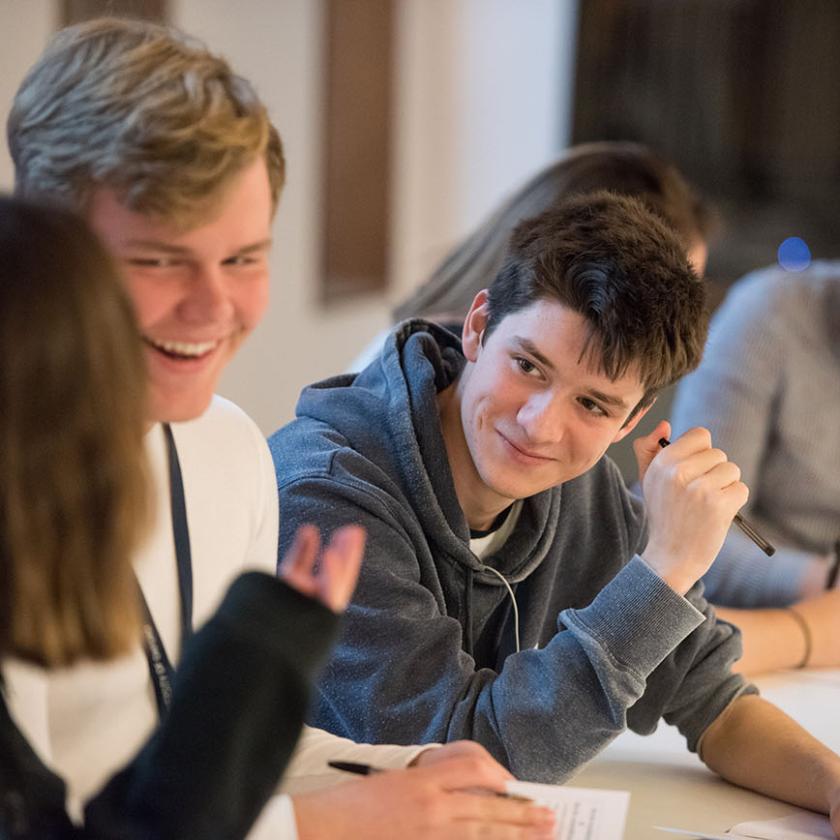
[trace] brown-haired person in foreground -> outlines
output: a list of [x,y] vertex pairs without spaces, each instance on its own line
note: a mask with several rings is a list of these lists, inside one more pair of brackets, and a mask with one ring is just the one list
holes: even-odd
[[[9,700],[19,724],[67,786],[73,812],[155,732],[159,719],[172,715],[170,674],[178,670],[185,639],[211,614],[230,581],[247,568],[276,571],[279,507],[271,458],[260,431],[237,407],[213,394],[222,370],[261,318],[267,306],[272,223],[284,181],[281,141],[252,85],[201,44],[178,31],[142,22],[104,19],[60,31],[20,85],[7,125],[18,193],[58,201],[84,215],[120,265],[137,318],[147,371],[146,449],[151,465],[156,524],[132,558],[142,597],[145,645],[137,644],[118,662],[96,666],[82,664],[45,677],[29,691],[41,702],[24,702],[25,686],[8,677]],[[284,778],[285,795],[272,797],[249,836],[256,838],[350,838],[418,840],[425,837],[460,838],[476,831],[497,839],[551,837],[552,817],[543,809],[501,798],[453,792],[465,788],[502,789],[511,776],[476,745],[458,744],[438,748],[361,745],[306,727]],[[309,562],[317,551],[317,531],[305,527],[280,575],[333,607],[341,608],[360,555],[363,535],[353,528],[332,541],[315,574]],[[347,779],[326,765],[329,759],[359,761],[395,770],[321,791],[310,788]],[[278,703],[262,734],[267,746],[295,722]],[[217,736],[213,725],[194,741],[198,762]],[[210,808],[216,791],[190,788]],[[307,629],[303,624],[293,637],[308,652]],[[199,836],[242,836],[212,827]],[[254,621],[249,629],[271,636],[271,626]],[[253,704],[272,699],[255,688]]]
[[333,377],[303,390],[293,421],[270,438],[283,512],[280,546],[286,546],[297,523],[315,518],[327,533],[349,518],[367,529],[365,558],[338,644],[318,685],[311,720],[347,736],[368,740],[444,741],[471,736],[523,779],[564,782],[627,727],[643,735],[653,731],[661,719],[676,727],[709,767],[731,782],[825,813],[840,834],[840,759],[730,671],[741,650],[737,629],[717,621],[697,582],[710,566],[748,492],[734,463],[712,445],[708,431],[695,427],[662,449],[671,427],[664,421],[636,444],[645,503],[630,495],[606,450],[632,431],[660,389],[698,365],[706,335],[705,286],[692,270],[678,236],[636,200],[603,192],[578,196],[516,227],[502,269],[473,300],[460,341],[438,325],[420,320],[403,322],[391,333],[379,358],[358,374]]
[[[141,631],[140,603],[131,561],[150,522],[148,473],[143,442],[147,424],[146,372],[134,314],[112,261],[77,215],[0,197],[0,446],[0,661],[13,678],[16,706],[38,704],[37,671],[25,663],[49,670],[96,662],[114,662],[137,646]],[[182,670],[172,687],[169,712],[160,730],[122,771],[85,804],[84,825],[74,827],[65,809],[65,784],[45,765],[22,734],[0,695],[0,835],[4,838],[182,838],[244,835],[273,791],[293,749],[308,700],[310,675],[329,646],[336,619],[329,609],[297,593],[272,576],[254,572],[237,579],[215,616],[187,643]],[[337,600],[349,596],[356,570],[349,566],[350,578],[332,589]],[[296,557],[303,576],[313,556]]]

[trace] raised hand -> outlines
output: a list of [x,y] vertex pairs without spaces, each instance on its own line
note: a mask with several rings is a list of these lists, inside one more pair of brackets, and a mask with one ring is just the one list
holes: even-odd
[[712,446],[710,432],[701,428],[691,429],[663,450],[657,441],[670,433],[670,425],[663,420],[651,434],[636,441],[634,445],[649,521],[649,539],[642,557],[673,589],[683,594],[706,572],[718,553],[736,513],[747,501],[748,489],[740,480],[740,469],[720,450]]
[[342,612],[349,602],[355,587],[364,553],[365,537],[364,529],[358,526],[346,526],[335,531],[328,545],[321,551],[321,542],[318,529],[311,524],[299,527],[292,545],[280,565],[278,572],[279,577],[296,590],[318,601],[335,612]]

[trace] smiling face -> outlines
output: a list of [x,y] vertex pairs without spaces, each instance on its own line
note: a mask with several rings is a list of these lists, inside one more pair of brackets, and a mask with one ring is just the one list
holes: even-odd
[[478,294],[464,326],[464,351],[468,362],[456,384],[440,395],[443,430],[458,497],[471,528],[485,528],[511,501],[528,497],[583,474],[599,460],[610,444],[629,434],[644,414],[642,409],[626,424],[629,414],[644,395],[644,388],[633,370],[614,381],[599,371],[590,358],[582,355],[589,329],[584,317],[554,300],[542,299],[503,318],[482,344],[482,336],[487,320],[486,293]]
[[209,404],[224,367],[263,315],[268,302],[270,230],[273,209],[266,164],[261,158],[244,169],[229,186],[219,207],[206,222],[185,232],[123,207],[111,190],[102,187],[93,193],[87,220],[121,264],[136,311],[146,352],[152,421],[171,422],[190,420],[202,414]]

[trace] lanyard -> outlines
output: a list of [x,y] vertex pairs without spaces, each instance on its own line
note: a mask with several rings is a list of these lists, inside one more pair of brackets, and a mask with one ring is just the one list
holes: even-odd
[[[181,606],[181,648],[192,634],[192,613],[193,587],[190,542],[181,470],[173,434],[168,423],[163,425],[167,446],[171,513]],[[143,614],[143,645],[155,694],[160,720],[164,717],[171,703],[174,670],[138,581],[138,588]]]

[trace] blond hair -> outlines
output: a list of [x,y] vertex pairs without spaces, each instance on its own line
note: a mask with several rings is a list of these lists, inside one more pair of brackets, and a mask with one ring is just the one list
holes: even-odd
[[83,212],[93,190],[102,185],[114,190],[125,207],[188,228],[219,199],[232,178],[261,154],[265,158],[275,208],[284,180],[284,163],[280,139],[251,83],[234,73],[224,59],[211,53],[199,42],[173,29],[143,21],[102,18],[67,28],[57,33],[18,89],[7,124],[8,143],[16,169],[16,193],[25,196],[44,196]]
[[0,197],[0,420],[0,655],[12,654],[46,666],[68,665],[81,658],[105,659],[127,651],[139,638],[138,594],[130,560],[148,520],[149,494],[143,439],[146,410],[146,373],[134,315],[112,261],[77,215]]

